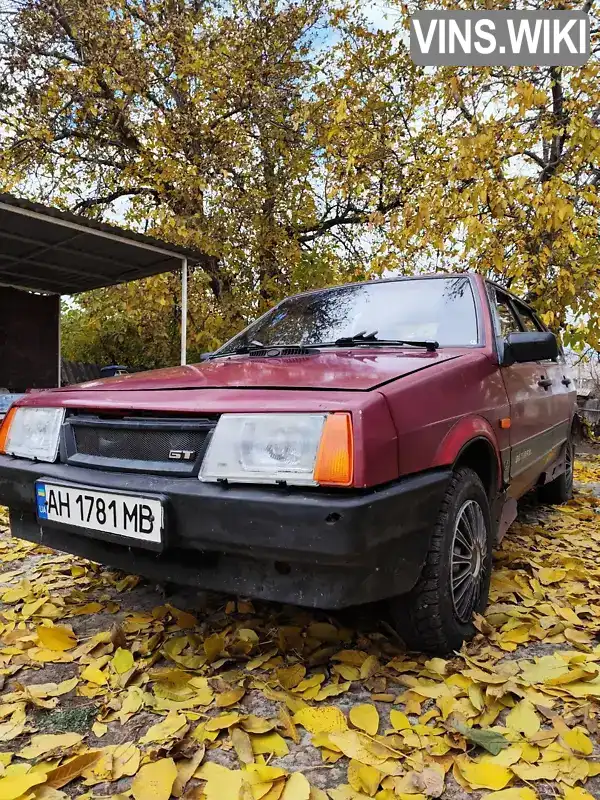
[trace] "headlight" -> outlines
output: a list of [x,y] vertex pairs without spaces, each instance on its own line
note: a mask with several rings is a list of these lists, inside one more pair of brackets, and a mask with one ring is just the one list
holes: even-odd
[[64,417],[64,409],[56,408],[30,407],[11,408],[0,430],[0,450],[7,454],[48,462],[55,462],[58,452],[60,430]]
[[280,414],[223,414],[214,432],[200,472],[200,479],[206,481],[225,480],[235,482],[270,483],[282,482],[298,485],[350,485],[352,480],[352,432],[349,414],[309,414],[284,413]]

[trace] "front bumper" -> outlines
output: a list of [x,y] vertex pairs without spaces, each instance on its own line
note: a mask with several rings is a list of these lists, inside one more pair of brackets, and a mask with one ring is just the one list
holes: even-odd
[[[429,545],[430,536],[450,474],[448,469],[431,470],[370,491],[303,490],[280,487],[232,486],[204,483],[197,479],[119,473],[55,464],[41,464],[0,454],[0,504],[9,507],[13,535],[156,580],[251,597],[331,609],[373,601],[411,590],[419,577]],[[78,484],[93,488],[146,494],[153,493],[166,497],[166,543],[161,554],[145,550],[126,540],[122,543],[94,538],[94,532],[50,523],[40,526],[35,515],[34,482],[39,479]]]

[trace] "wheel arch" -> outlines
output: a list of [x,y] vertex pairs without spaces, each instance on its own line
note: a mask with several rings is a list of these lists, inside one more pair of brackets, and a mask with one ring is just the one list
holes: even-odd
[[439,464],[451,465],[454,470],[462,466],[472,468],[480,478],[491,501],[501,488],[502,478],[502,471],[500,455],[495,435],[488,421],[480,417],[474,417],[462,420],[453,427],[442,441],[438,449],[437,460]]

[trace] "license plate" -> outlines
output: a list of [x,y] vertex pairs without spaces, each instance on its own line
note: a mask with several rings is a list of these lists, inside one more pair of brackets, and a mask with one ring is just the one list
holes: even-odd
[[164,522],[163,506],[160,499],[100,491],[86,487],[59,485],[37,480],[35,487],[38,519],[77,527],[152,544],[161,544]]

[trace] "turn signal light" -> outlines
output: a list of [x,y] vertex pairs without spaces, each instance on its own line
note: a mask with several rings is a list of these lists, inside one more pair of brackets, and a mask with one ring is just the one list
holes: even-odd
[[10,408],[4,419],[0,428],[0,452],[4,453],[6,448],[6,443],[14,415],[16,411],[16,408]]
[[351,486],[353,477],[353,433],[350,413],[332,413],[326,419],[321,437],[314,473],[314,480],[322,485]]

